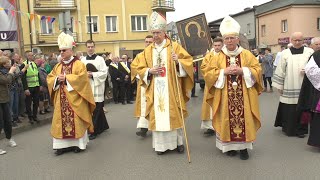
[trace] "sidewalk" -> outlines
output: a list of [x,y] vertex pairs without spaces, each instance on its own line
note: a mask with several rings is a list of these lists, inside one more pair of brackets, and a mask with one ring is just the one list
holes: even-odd
[[[18,123],[18,127],[13,127],[12,134],[12,136],[19,133],[30,130],[34,128],[49,124],[52,120],[52,112],[42,115],[38,114],[38,119],[40,122],[39,124],[35,123],[32,125],[30,124],[27,116],[23,118],[21,117],[18,118],[22,121],[22,123]],[[5,133],[4,135],[3,129],[0,135],[0,139],[6,138],[5,137]]]

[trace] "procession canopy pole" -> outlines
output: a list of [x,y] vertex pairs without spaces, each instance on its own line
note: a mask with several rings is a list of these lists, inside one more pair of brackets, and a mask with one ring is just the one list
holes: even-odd
[[[175,71],[175,79],[178,93],[178,97],[180,108],[180,112],[182,120],[183,127],[184,133],[186,144],[187,154],[188,158],[188,162],[191,163],[191,159],[190,154],[188,140],[187,135],[186,128],[184,120],[183,110],[182,108],[181,97],[178,79],[177,73],[177,69],[175,68],[174,67]],[[173,48],[172,41],[169,37],[170,43],[170,45],[172,49],[172,53],[174,53]],[[177,65],[175,61],[174,62],[176,68],[176,64]]]

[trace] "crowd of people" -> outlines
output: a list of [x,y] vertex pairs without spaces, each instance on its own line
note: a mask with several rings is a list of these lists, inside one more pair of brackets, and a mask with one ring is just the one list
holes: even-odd
[[[47,83],[46,79],[47,75],[57,63],[57,56],[53,53],[47,57],[39,54],[35,55],[30,51],[26,51],[24,55],[20,55],[19,53],[7,50],[3,51],[0,50],[0,56],[1,60],[0,71],[3,80],[1,83],[2,90],[1,92],[2,102],[0,130],[4,129],[6,136],[11,147],[15,147],[17,144],[12,137],[12,127],[17,127],[21,123],[25,116],[27,116],[30,124],[39,123],[37,115],[40,114],[44,114],[50,112],[50,101]],[[7,152],[1,149],[0,149],[0,155]]]
[[[86,41],[86,56],[81,52],[73,52],[73,37],[62,32],[58,38],[59,54],[53,53],[48,56],[40,55],[27,51],[24,59],[19,54],[8,51],[0,52],[0,133],[3,128],[9,143],[13,147],[17,145],[11,136],[13,127],[17,126],[21,121],[20,117],[27,113],[30,124],[39,123],[37,115],[50,112],[50,104],[54,104],[55,108],[52,121],[51,132],[53,139],[53,148],[58,155],[71,151],[77,153],[85,150],[88,142],[96,138],[110,127],[105,114],[104,103],[106,99],[110,99],[112,94],[114,103],[131,104],[135,101],[134,117],[138,118],[136,135],[146,137],[148,131],[152,131],[152,145],[157,154],[161,155],[172,149],[183,154],[185,147],[186,134],[184,120],[188,115],[186,103],[189,101],[191,92],[194,87],[194,70],[192,58],[183,47],[166,36],[166,20],[160,13],[152,12],[150,30],[152,34],[145,38],[145,49],[132,60],[128,55],[114,56],[109,52],[100,56],[95,53],[95,42],[91,40]],[[205,81],[205,85],[201,113],[201,128],[205,135],[216,136],[216,147],[228,156],[234,156],[240,153],[240,159],[245,160],[249,158],[248,149],[253,149],[253,143],[261,126],[258,96],[263,92],[273,93],[275,87],[280,94],[279,104],[274,126],[281,127],[283,132],[288,136],[296,136],[303,139],[308,132],[308,126],[310,122],[310,132],[308,144],[314,146],[320,147],[319,135],[320,89],[320,38],[316,37],[311,40],[310,48],[303,44],[304,38],[301,32],[292,33],[291,42],[287,48],[283,48],[274,57],[270,48],[266,48],[261,52],[257,49],[250,51],[241,47],[239,38],[240,24],[228,15],[221,23],[220,30],[222,37],[214,38],[212,48],[205,56],[201,65],[201,71]],[[6,153],[3,149],[0,154]]]

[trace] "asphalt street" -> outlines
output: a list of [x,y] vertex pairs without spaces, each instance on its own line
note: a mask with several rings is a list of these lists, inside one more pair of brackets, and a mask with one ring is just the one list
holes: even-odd
[[160,156],[156,154],[152,148],[152,139],[150,131],[145,139],[136,136],[136,121],[133,117],[133,105],[111,104],[106,105],[109,112],[106,115],[111,128],[96,139],[90,142],[86,151],[76,154],[72,152],[57,157],[52,149],[52,139],[50,135],[50,125],[42,126],[13,136],[18,144],[15,148],[8,147],[6,139],[0,140],[0,147],[6,150],[7,154],[0,156],[0,180],[14,180],[18,179],[29,180],[66,179],[70,180],[95,179],[195,179],[270,179],[274,180],[279,179],[320,179],[320,150],[306,145],[307,138],[301,139],[294,137],[286,137],[279,128],[273,127],[278,104],[278,93],[265,93],[260,96],[260,105],[262,121],[262,127],[259,131],[257,140],[254,144],[254,149],[249,151],[250,159],[246,161],[240,160],[239,156],[229,157],[219,151],[215,146],[215,137],[204,137],[203,132],[200,128],[200,116],[203,92],[198,89],[197,93],[199,97],[190,99],[189,105],[190,116],[186,120],[186,124],[191,153],[191,164],[187,160],[187,153],[181,154],[170,152]]

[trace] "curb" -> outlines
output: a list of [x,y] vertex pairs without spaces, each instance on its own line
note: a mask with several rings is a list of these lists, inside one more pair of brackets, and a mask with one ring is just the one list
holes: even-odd
[[[40,123],[38,124],[34,123],[36,124],[31,125],[26,118],[25,120],[24,118],[23,123],[19,124],[19,126],[12,129],[12,136],[13,136],[20,133],[34,129],[48,124],[51,123],[52,119],[52,112],[51,114],[43,117],[44,118],[39,118]],[[5,135],[3,130],[2,133],[0,135],[0,140],[3,139],[5,139]]]

